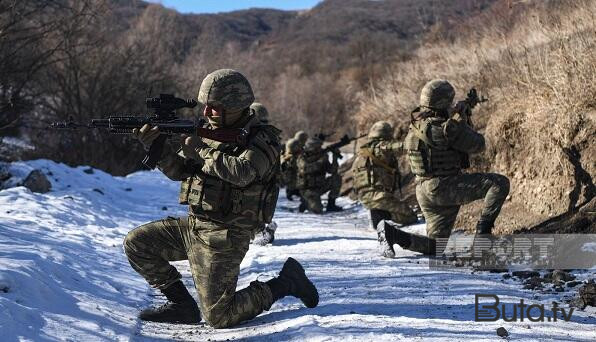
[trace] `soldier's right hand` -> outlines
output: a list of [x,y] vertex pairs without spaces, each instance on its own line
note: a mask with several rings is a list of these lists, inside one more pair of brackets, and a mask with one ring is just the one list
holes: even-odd
[[154,140],[158,138],[160,134],[159,128],[156,126],[152,127],[148,124],[144,124],[140,129],[135,128],[132,132],[133,136],[139,140],[143,145],[145,150],[149,150],[150,147]]

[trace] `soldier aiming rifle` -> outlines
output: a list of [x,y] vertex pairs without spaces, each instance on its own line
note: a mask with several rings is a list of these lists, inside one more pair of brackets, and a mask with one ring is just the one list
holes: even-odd
[[145,116],[112,116],[102,119],[92,119],[89,124],[81,124],[73,122],[72,116],[69,121],[52,123],[49,127],[57,129],[106,129],[113,134],[133,134],[135,129],[141,129],[145,124],[158,129],[159,135],[152,144],[143,160],[143,164],[149,169],[154,169],[163,151],[163,147],[167,138],[175,134],[192,134],[212,140],[224,143],[234,143],[245,146],[248,132],[243,128],[221,128],[211,129],[203,127],[206,121],[195,122],[191,120],[181,119],[176,115],[176,110],[184,108],[194,108],[198,103],[194,100],[187,100],[178,98],[171,94],[160,94],[160,96],[146,99],[147,108],[154,114]]

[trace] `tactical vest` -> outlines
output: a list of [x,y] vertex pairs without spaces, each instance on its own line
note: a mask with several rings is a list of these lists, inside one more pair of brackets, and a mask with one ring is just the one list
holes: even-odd
[[[279,163],[280,147],[278,134],[279,130],[272,126],[255,126],[251,128],[248,140],[248,145],[253,147],[265,154],[272,166],[268,173],[244,187],[240,187],[213,176],[207,175],[199,171],[189,178],[182,182],[179,200],[180,204],[188,204],[192,215],[210,220],[243,228],[253,228],[264,223],[270,223],[274,214],[279,191],[278,179],[279,173]],[[237,157],[244,153],[247,149],[236,144],[215,142],[210,142],[209,146],[229,155]]]
[[296,162],[297,156],[288,153],[282,158],[281,165],[281,175],[283,182],[288,188],[292,189],[296,188],[297,169]]
[[430,177],[445,176],[459,174],[462,168],[462,154],[458,151],[450,147],[445,136],[443,125],[447,119],[432,117],[411,123],[408,133],[404,142],[404,147],[407,151],[409,161],[412,173],[421,177]]
[[[353,186],[356,193],[368,191],[379,191],[392,193],[397,189],[399,181],[399,173],[395,162],[396,160],[383,151],[379,143],[383,142],[379,140],[374,140],[360,147],[352,167],[353,173]],[[392,150],[390,153],[394,153]]]
[[327,170],[328,158],[326,153],[317,152],[311,153],[305,152],[297,159],[297,189],[314,189],[323,187],[325,184],[325,178]]

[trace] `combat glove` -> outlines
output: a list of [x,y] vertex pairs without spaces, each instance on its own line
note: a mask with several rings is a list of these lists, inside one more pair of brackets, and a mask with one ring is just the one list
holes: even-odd
[[207,146],[199,137],[193,136],[188,136],[184,135],[183,138],[184,140],[181,146],[185,158],[196,160],[201,159],[199,155],[200,150],[206,146]]
[[136,138],[142,143],[145,150],[148,152],[154,140],[158,138],[160,134],[159,128],[157,126],[151,127],[149,124],[145,124],[139,129],[136,128],[132,130],[132,135]]

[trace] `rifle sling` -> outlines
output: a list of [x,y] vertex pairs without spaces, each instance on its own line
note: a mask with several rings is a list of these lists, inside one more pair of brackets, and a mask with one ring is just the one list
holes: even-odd
[[381,167],[394,174],[398,171],[394,168],[390,166],[384,161],[374,155],[370,149],[366,148],[361,148],[361,154],[366,157],[370,158],[374,165],[375,164]]

